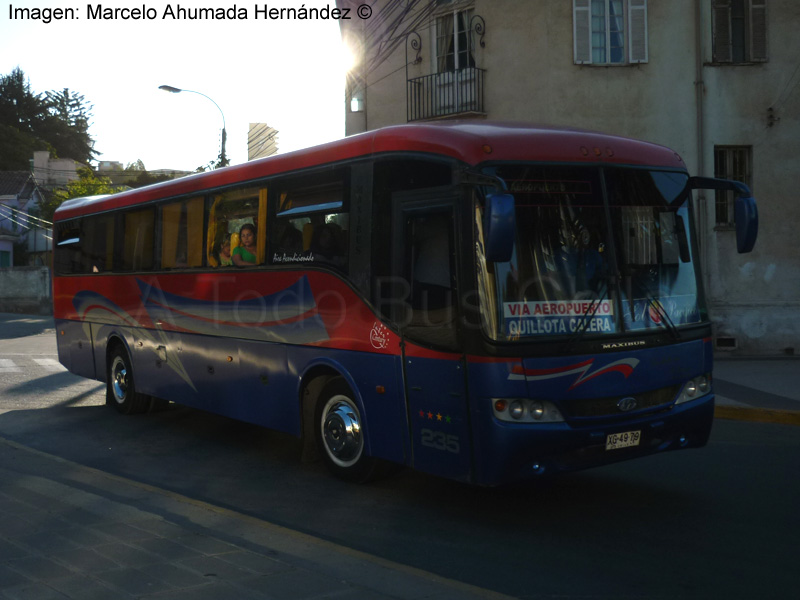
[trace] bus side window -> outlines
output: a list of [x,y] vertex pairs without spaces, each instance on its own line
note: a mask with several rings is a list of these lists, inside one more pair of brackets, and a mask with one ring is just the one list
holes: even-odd
[[202,267],[202,235],[204,211],[204,202],[201,197],[164,205],[162,209],[161,234],[161,267],[165,269],[195,267]]
[[123,216],[123,247],[121,271],[142,271],[151,270],[153,266],[154,252],[153,253],[154,237],[155,211],[153,208],[127,212]]
[[54,257],[54,269],[57,275],[63,275],[76,274],[81,272],[82,253],[81,249],[82,243],[82,237],[81,222],[58,223],[56,226],[56,237]]
[[[266,240],[266,222],[267,188],[251,188],[229,189],[213,196],[210,203],[206,252],[208,264],[213,267],[227,267],[236,264],[236,255],[244,265],[256,266],[264,263]],[[248,231],[248,239],[251,243],[251,247],[247,249],[240,238],[243,228]]]
[[113,215],[89,216],[83,222],[82,264],[81,271],[85,273],[99,273],[112,271],[114,266],[114,239],[115,219]]
[[454,300],[452,289],[451,268],[452,246],[450,238],[450,219],[448,214],[418,216],[409,220],[408,226],[411,242],[409,249],[407,271],[411,285],[410,299],[412,312],[410,326],[445,327],[452,325]]
[[272,245],[269,257],[271,264],[324,265],[347,273],[349,252],[349,214],[346,199],[348,195],[350,169],[335,169],[283,180],[275,184],[277,200],[275,230],[275,241]]

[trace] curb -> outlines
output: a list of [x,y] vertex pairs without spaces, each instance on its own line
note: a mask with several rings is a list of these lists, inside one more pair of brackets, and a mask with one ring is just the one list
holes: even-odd
[[743,407],[725,406],[718,406],[715,407],[714,418],[744,421],[800,426],[800,411]]

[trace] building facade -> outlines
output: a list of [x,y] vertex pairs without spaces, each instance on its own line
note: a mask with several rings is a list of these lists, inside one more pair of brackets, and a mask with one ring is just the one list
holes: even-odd
[[34,151],[32,164],[34,177],[40,186],[46,189],[53,189],[66,186],[70,182],[79,179],[78,170],[79,168],[88,166],[72,159],[66,158],[59,159],[55,158],[51,158],[49,151]]
[[16,262],[14,256],[15,248],[22,249],[28,265],[47,264],[47,259],[52,248],[51,231],[39,217],[39,206],[42,200],[42,195],[35,179],[29,171],[14,171],[10,172],[0,172],[0,268],[12,268]]
[[[347,135],[408,121],[455,118],[518,121],[583,128],[648,140],[670,147],[682,156],[693,175],[728,177],[748,183],[759,203],[760,235],[753,254],[737,255],[730,196],[708,191],[697,197],[696,211],[708,300],[715,326],[715,348],[740,354],[789,355],[800,351],[800,250],[794,230],[800,221],[800,205],[795,198],[800,140],[800,42],[795,30],[800,20],[800,1],[783,0],[375,0],[370,19],[342,21],[342,37],[358,60],[348,76],[345,109]],[[356,9],[359,2],[340,0],[338,4]]]

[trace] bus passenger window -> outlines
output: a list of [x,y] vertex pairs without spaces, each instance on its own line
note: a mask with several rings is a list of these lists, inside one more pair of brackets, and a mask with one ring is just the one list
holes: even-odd
[[54,270],[57,275],[65,275],[81,273],[81,251],[82,243],[80,222],[74,222],[61,223],[57,224],[55,233],[56,239],[56,250],[54,254]]
[[340,271],[347,271],[349,250],[349,217],[348,204],[350,169],[334,169],[298,177],[288,178],[276,184],[278,202],[275,229],[276,242],[271,247],[269,257],[272,264],[316,265],[336,268]]
[[341,271],[347,271],[349,240],[349,215],[345,213],[338,214],[315,214],[289,219],[283,218],[278,220],[278,241],[271,252],[269,261],[273,264],[289,264],[322,265],[333,267]]
[[[71,246],[70,251],[75,254],[73,258],[74,264],[70,266],[72,273],[100,273],[112,271],[114,259],[114,231],[115,217],[110,215],[84,217],[81,222],[79,231],[67,236],[64,242],[64,246]],[[74,241],[70,241],[70,237],[74,238]],[[60,247],[62,242],[58,242]]]
[[267,190],[263,188],[245,188],[243,189],[229,190],[213,196],[209,212],[207,247],[207,258],[209,266],[218,267],[239,266],[243,267],[263,264],[266,244],[266,208]]
[[161,250],[161,268],[166,269],[196,267],[202,266],[203,198],[195,198],[188,200],[167,204],[162,209]]
[[153,266],[154,252],[153,253],[155,211],[151,208],[128,212],[123,215],[123,227],[124,235],[123,242],[122,265],[122,271],[140,271],[151,270]]

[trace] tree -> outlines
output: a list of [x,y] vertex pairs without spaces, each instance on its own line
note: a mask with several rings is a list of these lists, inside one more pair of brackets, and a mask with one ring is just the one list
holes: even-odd
[[70,91],[67,87],[60,92],[46,92],[46,102],[51,118],[45,121],[43,135],[46,140],[54,146],[59,156],[72,158],[80,162],[88,162],[94,159],[98,153],[93,148],[94,143],[88,132],[93,105],[88,104],[83,96]]
[[29,83],[21,69],[17,67],[8,75],[0,76],[0,170],[25,170],[29,168],[29,161],[34,150],[46,150],[57,156],[87,163],[94,159],[99,153],[94,149],[94,142],[88,132],[92,107],[83,96],[66,89],[60,92],[49,92],[45,94],[37,94],[32,91]]

